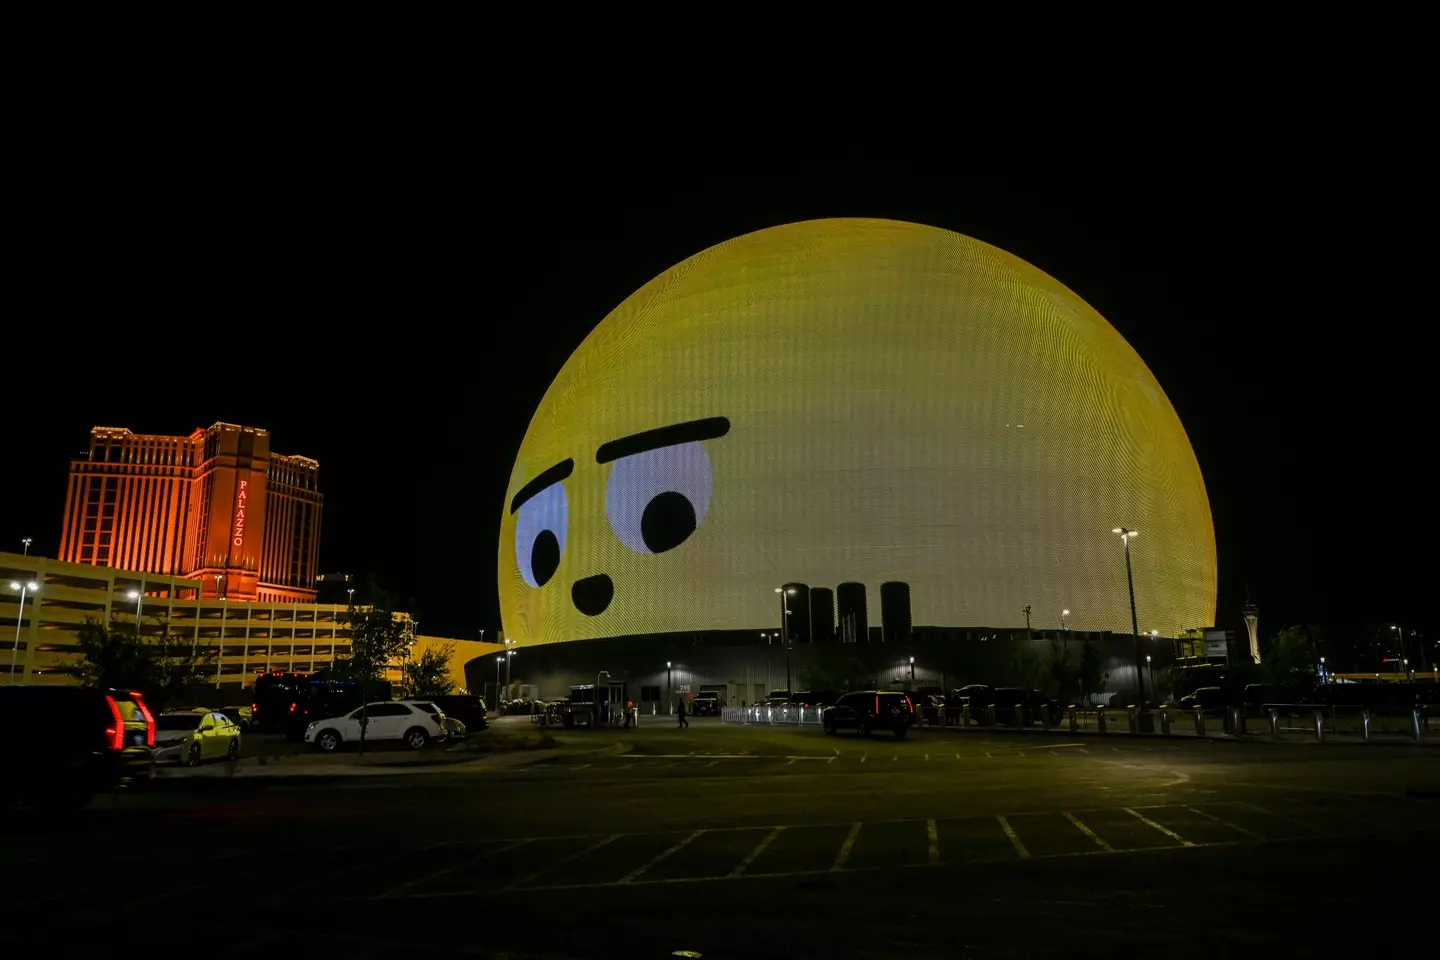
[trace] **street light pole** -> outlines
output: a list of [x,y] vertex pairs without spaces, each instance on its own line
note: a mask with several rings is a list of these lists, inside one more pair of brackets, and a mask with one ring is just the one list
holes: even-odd
[[1060,624],[1063,631],[1068,629],[1066,622],[1066,617],[1070,616],[1070,610],[1066,609],[1062,609],[1060,619]]
[[12,686],[15,682],[14,678],[21,632],[21,627],[24,617],[24,608],[27,591],[32,592],[38,592],[38,583],[34,581],[27,582],[11,582],[11,588],[20,590],[19,612],[17,618],[15,640],[12,649],[12,658],[10,667],[9,682]]
[[672,677],[672,662],[667,660],[667,701],[669,705],[669,712],[673,715],[674,711],[674,707]]
[[1130,539],[1138,535],[1137,531],[1119,527],[1111,532],[1120,535],[1124,544],[1127,582],[1132,620],[1132,635],[1134,639],[1134,650],[1140,705],[1143,709],[1146,701],[1144,677],[1141,669],[1139,635],[1130,554]]
[[781,638],[785,653],[786,683],[785,689],[788,695],[791,691],[790,641],[788,635],[788,596],[796,593],[795,588],[786,588],[776,587],[775,592],[781,595]]
[[496,710],[499,710],[500,697],[499,696],[499,676],[500,664],[504,657],[497,655],[496,660],[496,670],[495,693]]

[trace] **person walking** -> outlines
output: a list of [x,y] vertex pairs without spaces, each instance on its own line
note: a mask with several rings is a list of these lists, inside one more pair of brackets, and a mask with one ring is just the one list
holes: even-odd
[[677,703],[678,728],[688,728],[689,725],[686,719],[686,704],[685,700],[682,696]]
[[635,713],[635,709],[633,701],[627,699],[624,710],[624,729],[629,729],[634,721]]

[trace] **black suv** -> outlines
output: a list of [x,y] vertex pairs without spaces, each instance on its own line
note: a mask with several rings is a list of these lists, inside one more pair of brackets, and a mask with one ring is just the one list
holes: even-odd
[[8,739],[5,777],[0,777],[0,806],[17,801],[36,810],[79,809],[96,793],[150,778],[155,734],[154,718],[140,694],[114,690],[53,686],[9,686],[0,687],[0,730],[32,732]]
[[447,716],[455,718],[464,724],[467,730],[472,732],[488,728],[487,710],[484,702],[479,696],[467,694],[447,694],[429,699]]
[[834,735],[839,729],[854,729],[862,736],[868,736],[876,729],[891,730],[897,738],[904,738],[914,721],[914,707],[908,696],[902,692],[888,691],[869,691],[844,694],[833,706],[825,708],[822,714],[822,725],[827,734]]

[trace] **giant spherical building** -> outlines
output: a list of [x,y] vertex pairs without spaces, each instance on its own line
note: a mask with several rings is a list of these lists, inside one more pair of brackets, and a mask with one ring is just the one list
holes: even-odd
[[1216,587],[1215,536],[1201,472],[1181,423],[1153,375],[1115,329],[1074,293],[1038,269],[990,245],[943,229],[885,220],[835,219],[782,225],[729,240],[675,265],[630,296],[597,326],[560,370],[529,425],[511,475],[501,528],[499,588],[506,636],[522,644],[697,631],[761,628],[777,623],[777,585],[864,583],[875,611],[883,582],[906,582],[914,625],[1004,627],[1023,624],[1025,606],[1050,627],[1066,608],[1072,628],[1130,630],[1120,525],[1140,531],[1131,552],[1141,630],[1173,631],[1212,622]]

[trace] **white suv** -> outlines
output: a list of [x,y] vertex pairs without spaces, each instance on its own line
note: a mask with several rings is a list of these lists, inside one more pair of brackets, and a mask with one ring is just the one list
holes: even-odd
[[370,703],[364,708],[358,708],[342,716],[310,722],[305,732],[305,742],[314,745],[324,752],[333,752],[346,742],[360,740],[362,714],[367,718],[365,741],[401,740],[411,749],[421,749],[431,740],[445,740],[446,734],[443,713],[429,701],[384,701]]

